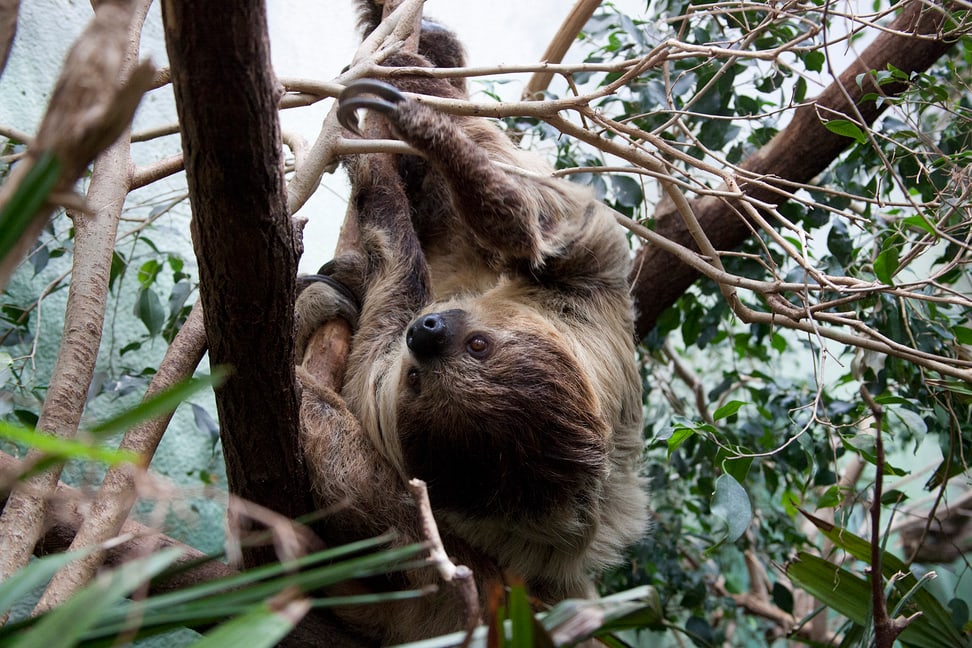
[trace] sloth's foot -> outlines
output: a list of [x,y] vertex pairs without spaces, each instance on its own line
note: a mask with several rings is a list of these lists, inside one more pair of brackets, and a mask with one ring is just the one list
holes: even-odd
[[[362,108],[376,111],[386,116],[391,116],[394,112],[397,104],[405,100],[405,96],[395,87],[385,82],[373,79],[359,79],[348,84],[339,97],[338,118],[339,123],[347,129],[356,134],[360,134],[357,114],[357,110]],[[375,97],[359,96],[365,94],[375,95]]]
[[298,359],[303,358],[308,340],[315,330],[327,322],[336,318],[343,318],[354,330],[357,326],[360,307],[354,294],[345,284],[331,276],[323,274],[297,276],[297,298],[295,308],[295,344]]

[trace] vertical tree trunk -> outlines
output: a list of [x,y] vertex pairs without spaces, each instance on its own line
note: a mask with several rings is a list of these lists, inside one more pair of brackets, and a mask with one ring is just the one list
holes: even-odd
[[[212,366],[226,366],[232,372],[224,385],[215,391],[230,490],[237,495],[293,519],[314,509],[298,443],[298,404],[294,364],[293,316],[298,240],[287,212],[277,105],[281,91],[271,70],[264,1],[250,0],[234,3],[232,9],[205,0],[168,0],[162,3],[164,28],[180,124],[193,219],[192,233],[200,274],[200,289]],[[271,548],[244,552],[244,563],[251,566],[275,559]]]

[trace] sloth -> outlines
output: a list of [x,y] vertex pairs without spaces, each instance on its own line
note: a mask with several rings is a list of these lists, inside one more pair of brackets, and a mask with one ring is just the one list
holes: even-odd
[[[515,146],[496,124],[483,118],[447,116],[403,93],[465,98],[463,82],[395,75],[395,86],[369,78],[350,83],[339,98],[339,121],[357,133],[357,112],[364,109],[387,121],[393,133],[422,155],[360,154],[345,161],[352,188],[350,201],[360,234],[360,251],[334,259],[317,275],[301,278],[297,307],[299,359],[309,333],[332,317],[345,317],[355,328],[342,392],[332,392],[298,366],[302,387],[302,445],[319,506],[335,511],[323,522],[326,541],[351,541],[395,528],[401,544],[423,539],[421,525],[405,484],[410,478],[424,479],[446,551],[473,569],[481,596],[508,573],[517,576],[542,603],[592,595],[595,575],[619,561],[624,548],[645,533],[648,500],[640,472],[642,445],[641,390],[634,349],[633,310],[628,281],[630,254],[625,236],[610,210],[595,200],[589,189],[551,177],[551,166]],[[372,609],[347,608],[338,616],[379,644],[410,640],[461,629],[466,622],[456,593],[442,587],[437,594]],[[396,54],[385,66],[463,65],[462,49],[452,32],[424,21],[418,54]],[[377,587],[421,587],[437,581],[430,569],[406,572]]]

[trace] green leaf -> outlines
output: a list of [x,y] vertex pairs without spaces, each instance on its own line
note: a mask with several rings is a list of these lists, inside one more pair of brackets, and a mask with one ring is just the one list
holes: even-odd
[[637,180],[625,175],[610,175],[609,178],[614,194],[618,203],[625,207],[637,207],[642,203],[643,197],[641,185]]
[[[881,572],[885,580],[892,583],[892,594],[889,598],[889,611],[893,606],[905,604],[906,608],[898,613],[907,615],[919,610],[923,614],[907,627],[900,637],[904,642],[925,648],[938,648],[942,646],[970,646],[968,640],[962,636],[951,622],[951,614],[923,585],[911,572],[905,563],[891,553],[881,550]],[[871,543],[841,527],[818,518],[802,510],[802,514],[809,520],[837,547],[842,549],[857,559],[870,565],[871,559]],[[850,613],[858,613],[857,608],[845,609],[832,605],[828,599],[811,592],[834,609],[855,621],[860,622]],[[844,573],[853,578],[858,578],[841,569],[839,578],[844,579]],[[829,569],[831,576],[835,575],[832,564],[829,568],[817,567],[823,570]],[[868,604],[870,600],[870,584],[866,593]],[[832,581],[830,587],[835,587]]]
[[[415,559],[427,550],[419,544],[373,551],[391,539],[389,534],[326,550],[283,564],[278,563],[248,570],[242,573],[114,608],[99,625],[84,636],[87,641],[99,641],[138,630],[144,634],[155,633],[181,627],[210,626],[236,615],[248,613],[253,607],[291,587],[304,592],[312,592],[339,582],[389,573],[423,565]],[[313,603],[317,607],[354,605],[420,596],[420,591],[396,592],[392,591],[363,597],[341,597],[318,599]],[[0,629],[0,645],[3,637]]]
[[512,626],[511,648],[532,648],[534,644],[533,634],[534,630],[534,619],[525,588],[521,585],[515,585],[510,588],[508,596],[508,611]]
[[157,260],[153,259],[144,263],[138,270],[138,280],[143,289],[148,289],[155,280],[162,268],[162,264]]
[[60,605],[44,615],[26,632],[22,632],[10,645],[14,648],[52,648],[74,646],[83,635],[100,621],[108,610],[129,593],[174,563],[182,554],[180,549],[171,548],[159,551],[145,558],[133,560],[115,569],[100,573],[92,583]]
[[747,493],[735,478],[728,474],[723,474],[716,480],[715,493],[712,501],[711,510],[714,515],[726,521],[728,530],[728,541],[733,542],[743,535],[752,520],[752,507]]
[[838,567],[821,558],[805,552],[799,552],[796,557],[786,565],[785,574],[799,587],[855,623],[862,625],[867,623],[870,607],[870,586],[868,582],[846,570]]
[[155,336],[160,332],[165,320],[166,314],[160,300],[154,291],[149,288],[143,288],[139,292],[133,313],[144,323],[150,335]]
[[671,456],[680,445],[697,432],[691,428],[682,426],[676,428],[667,442],[668,448],[668,457],[671,458]]
[[39,155],[7,203],[0,208],[0,259],[5,258],[13,249],[32,221],[35,215],[47,199],[60,177],[60,163],[50,150]]
[[838,506],[842,499],[840,488],[836,485],[832,485],[827,490],[820,498],[817,503],[817,508],[832,508]]
[[713,419],[717,421],[736,414],[740,408],[746,404],[745,402],[736,400],[728,402],[716,410],[713,414]]
[[893,275],[898,270],[899,264],[899,259],[898,248],[895,246],[891,246],[881,252],[874,261],[874,272],[876,277],[883,283],[889,285],[893,285]]
[[28,565],[16,572],[0,584],[0,616],[9,611],[12,606],[35,589],[46,584],[62,567],[89,554],[95,548],[87,548],[82,550],[50,555],[31,561]]
[[191,378],[176,384],[160,393],[147,398],[138,405],[94,426],[90,431],[95,434],[102,435],[131,429],[141,422],[173,412],[181,403],[200,391],[220,385],[228,372],[224,369],[217,367],[210,376]]
[[818,72],[822,71],[823,65],[826,59],[825,54],[819,50],[814,50],[806,53],[804,56],[805,65],[807,70]]
[[274,646],[288,634],[305,615],[311,606],[309,600],[304,597],[281,604],[261,604],[245,614],[237,617],[207,633],[202,639],[191,644],[192,648],[223,648],[229,646],[247,646],[247,648],[268,648]]
[[972,345],[972,328],[961,326],[953,326],[951,330],[957,342],[966,345]]
[[902,220],[902,224],[918,228],[932,235],[936,235],[935,229],[921,213],[917,213]]
[[780,582],[776,582],[773,586],[772,591],[772,600],[778,607],[789,614],[793,614],[794,604],[794,600],[792,592]]
[[125,463],[135,463],[139,462],[139,456],[129,451],[105,448],[74,439],[65,439],[46,433],[0,421],[0,437],[18,443],[26,445],[37,450],[42,453],[48,458],[59,462],[71,459],[83,459],[103,462],[109,465],[115,465]]
[[836,134],[856,140],[860,144],[866,143],[867,139],[863,131],[855,123],[842,119],[836,119],[824,122],[824,126],[830,131]]

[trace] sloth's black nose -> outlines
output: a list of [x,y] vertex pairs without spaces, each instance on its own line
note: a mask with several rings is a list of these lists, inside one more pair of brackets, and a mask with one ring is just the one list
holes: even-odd
[[417,319],[409,326],[406,336],[406,344],[415,356],[422,358],[429,358],[441,355],[447,351],[454,336],[454,325],[453,318],[449,316],[450,311],[443,313],[434,313],[423,315]]

